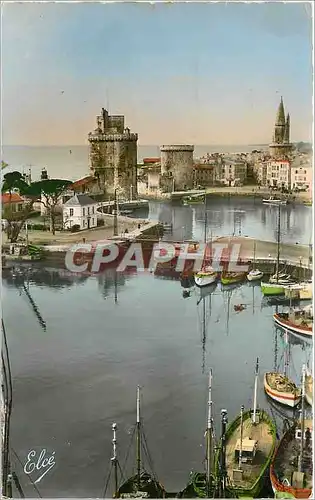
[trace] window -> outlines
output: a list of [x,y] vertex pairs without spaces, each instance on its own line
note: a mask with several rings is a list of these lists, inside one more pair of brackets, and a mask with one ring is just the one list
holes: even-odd
[[83,214],[83,218],[85,215],[85,208],[84,207],[82,212]]
[[92,214],[96,213],[94,212],[95,208],[96,207],[92,206]]
[[94,218],[92,218],[91,221],[91,225],[94,226]]
[[74,209],[72,208],[71,207],[69,211],[69,215],[71,218],[74,214]]
[[87,207],[87,214],[90,215],[90,207]]

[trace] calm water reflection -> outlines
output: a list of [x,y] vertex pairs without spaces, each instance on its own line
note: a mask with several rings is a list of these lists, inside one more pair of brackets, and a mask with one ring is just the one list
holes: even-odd
[[[193,290],[189,299],[183,299],[180,282],[157,278],[151,275],[118,275],[116,282],[114,271],[95,277],[62,277],[57,270],[30,269],[4,277],[3,297],[5,321],[11,355],[14,389],[14,404],[12,420],[12,445],[23,465],[29,450],[45,448],[56,453],[56,467],[37,485],[42,496],[60,497],[65,496],[98,497],[102,494],[110,463],[111,451],[111,424],[117,421],[120,458],[123,462],[130,438],[130,430],[135,420],[135,397],[137,384],[143,385],[143,414],[147,438],[156,471],[168,490],[175,491],[184,485],[191,469],[201,469],[204,456],[203,437],[206,419],[207,371],[212,366],[214,378],[213,395],[217,434],[220,426],[219,417],[221,408],[227,408],[230,421],[239,411],[240,405],[252,405],[255,359],[259,356],[260,368],[259,404],[268,409],[278,419],[275,409],[271,408],[264,394],[262,380],[264,371],[283,365],[284,338],[280,333],[275,333],[272,318],[274,308],[264,306],[259,288],[246,285],[222,292],[219,285],[214,292],[200,300],[199,291]],[[272,211],[253,206],[242,215],[242,231],[252,237],[260,233],[272,240],[274,231]],[[310,359],[312,346],[290,336],[292,361],[290,369],[292,377],[299,382],[302,364]],[[202,209],[176,207],[171,215],[196,236],[202,229]],[[310,214],[306,207],[299,207],[297,214],[291,211],[292,230],[301,242]],[[227,208],[223,217],[217,204],[211,220],[218,233],[227,233],[233,225],[233,214]],[[15,460],[16,468],[27,496],[37,496],[22,470],[22,466]],[[234,312],[234,304],[245,303],[247,308],[240,313]],[[34,310],[34,304],[46,324],[45,332]],[[203,307],[205,307],[205,333],[203,329]],[[193,214],[191,218],[183,216],[185,212]],[[159,207],[155,204],[151,209],[151,213]],[[288,220],[284,217],[284,233]],[[267,222],[261,223],[263,213]]]

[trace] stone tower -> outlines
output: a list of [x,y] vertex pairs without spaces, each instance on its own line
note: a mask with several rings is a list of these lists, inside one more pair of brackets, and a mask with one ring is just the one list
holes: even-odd
[[172,191],[180,191],[186,188],[193,188],[193,157],[194,145],[164,145],[160,147],[161,157],[161,173],[162,177],[169,177],[172,181]]
[[93,175],[97,178],[99,187],[107,197],[113,198],[115,189],[117,189],[119,198],[126,199],[133,199],[137,197],[137,145],[138,135],[135,133],[131,133],[129,128],[125,128],[124,121],[124,116],[118,115],[110,116],[107,111],[103,107],[101,113],[97,118],[97,126],[94,131],[88,135],[90,150],[89,156],[90,160],[90,169]]
[[286,119],[285,114],[283,100],[281,96],[281,100],[278,108],[275,125],[274,131],[273,140],[269,147],[271,156],[275,158],[281,158],[285,157],[289,155],[292,149],[292,145],[290,142],[290,116],[288,113]]

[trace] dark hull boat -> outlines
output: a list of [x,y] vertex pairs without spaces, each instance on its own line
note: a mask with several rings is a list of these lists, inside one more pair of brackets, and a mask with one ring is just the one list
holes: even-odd
[[143,470],[140,474],[139,483],[138,480],[138,474],[128,479],[118,490],[117,494],[114,498],[165,498],[165,491],[161,484],[150,474]]
[[209,376],[208,399],[208,410],[207,427],[205,435],[206,439],[206,460],[205,458],[206,470],[203,472],[192,472],[188,483],[184,489],[177,494],[177,498],[212,498],[215,496],[216,488],[216,483],[214,467],[214,433],[212,413],[212,398],[211,394],[212,390],[212,371],[210,370]]
[[142,425],[140,415],[140,388],[138,385],[137,392],[137,409],[136,438],[136,467],[137,471],[136,474],[127,479],[121,486],[115,488],[116,492],[113,498],[164,498],[166,494],[164,487],[159,482],[154,473],[150,473],[145,470],[143,466],[142,451],[149,456],[148,451],[146,448],[146,440],[143,434]]

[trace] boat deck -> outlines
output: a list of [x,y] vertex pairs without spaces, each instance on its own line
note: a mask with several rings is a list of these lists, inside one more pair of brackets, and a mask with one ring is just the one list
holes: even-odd
[[[300,441],[296,440],[293,433],[291,433],[291,439],[286,439],[279,448],[274,464],[274,471],[279,481],[281,482],[285,479],[287,479],[291,485],[292,472],[297,471],[298,463],[298,458],[300,450]],[[303,465],[303,469],[305,474],[305,488],[312,488],[313,465],[312,456],[312,439],[310,439],[309,443],[305,444]]]
[[270,387],[270,388],[279,392],[299,395],[300,391],[295,384],[291,381],[283,374],[275,372],[269,372],[271,373],[266,373],[266,379],[267,383]]
[[243,424],[243,439],[249,438],[258,441],[257,451],[253,461],[251,464],[242,464],[243,475],[241,480],[236,483],[233,478],[233,470],[238,469],[238,462],[235,458],[235,450],[237,442],[240,437],[241,429],[240,425],[235,429],[228,441],[226,447],[226,463],[228,476],[231,484],[238,488],[251,488],[260,474],[263,464],[265,463],[273,445],[273,438],[271,431],[270,424],[267,422],[262,420],[257,425],[253,425],[250,418],[247,418]]

